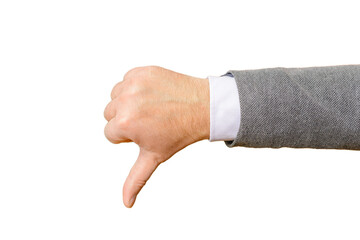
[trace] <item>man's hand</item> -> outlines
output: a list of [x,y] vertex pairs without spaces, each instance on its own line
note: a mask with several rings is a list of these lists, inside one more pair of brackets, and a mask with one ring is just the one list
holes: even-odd
[[200,140],[209,139],[210,126],[209,113],[209,85],[207,79],[197,78],[178,73],[156,66],[133,68],[125,75],[123,81],[118,83],[113,89],[111,95],[112,100],[105,109],[104,115],[108,122],[105,128],[105,135],[111,143],[134,142],[139,145],[140,149],[139,155],[126,180],[123,189],[123,200],[126,207],[132,207],[139,192],[157,167],[177,152],[187,146]]

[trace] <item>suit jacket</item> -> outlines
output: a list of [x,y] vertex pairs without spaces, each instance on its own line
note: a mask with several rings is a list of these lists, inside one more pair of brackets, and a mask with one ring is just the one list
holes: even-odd
[[335,66],[302,68],[273,68],[253,70],[233,70],[227,71],[234,76],[238,89],[241,112],[241,122],[236,138],[232,141],[224,141],[228,147],[240,146],[253,147],[266,147],[277,148],[281,147],[304,148],[356,149],[360,149],[360,65]]

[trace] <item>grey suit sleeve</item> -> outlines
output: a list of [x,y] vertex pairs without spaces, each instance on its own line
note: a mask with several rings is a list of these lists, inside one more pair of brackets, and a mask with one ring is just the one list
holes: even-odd
[[360,65],[335,66],[302,68],[275,68],[241,71],[233,70],[227,71],[234,76],[238,90],[241,109],[241,123],[236,138],[232,141],[224,141],[228,147],[240,146],[251,147],[265,147],[278,148],[282,147],[301,148],[355,149],[360,149]]

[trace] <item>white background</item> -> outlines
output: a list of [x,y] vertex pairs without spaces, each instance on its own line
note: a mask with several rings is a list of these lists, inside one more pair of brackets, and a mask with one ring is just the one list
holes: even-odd
[[103,117],[103,111],[110,98],[110,90],[134,66],[157,65],[197,77],[222,75],[229,69],[249,69],[273,67],[297,67],[354,64],[360,64],[359,8],[354,1],[238,1],[88,1],[73,0],[51,1],[31,1],[1,0],[0,6],[0,239],[265,239],[360,239],[360,152],[343,150],[227,148],[223,142],[202,141],[190,146],[159,167],[138,197],[133,209],[126,209],[122,202],[122,185],[138,153],[138,147],[132,143],[113,145],[104,138],[103,131],[106,121]]

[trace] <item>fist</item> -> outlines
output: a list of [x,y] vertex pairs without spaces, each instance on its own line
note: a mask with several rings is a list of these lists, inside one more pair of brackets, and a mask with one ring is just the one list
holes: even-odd
[[210,126],[209,115],[209,85],[207,79],[193,77],[155,66],[135,68],[126,73],[122,81],[115,86],[111,93],[111,101],[106,107],[104,115],[108,122],[105,128],[105,136],[112,143],[134,142],[139,146],[140,152],[125,182],[123,189],[123,200],[126,207],[132,207],[138,194],[157,167],[177,152],[187,146],[200,140],[209,139]]

